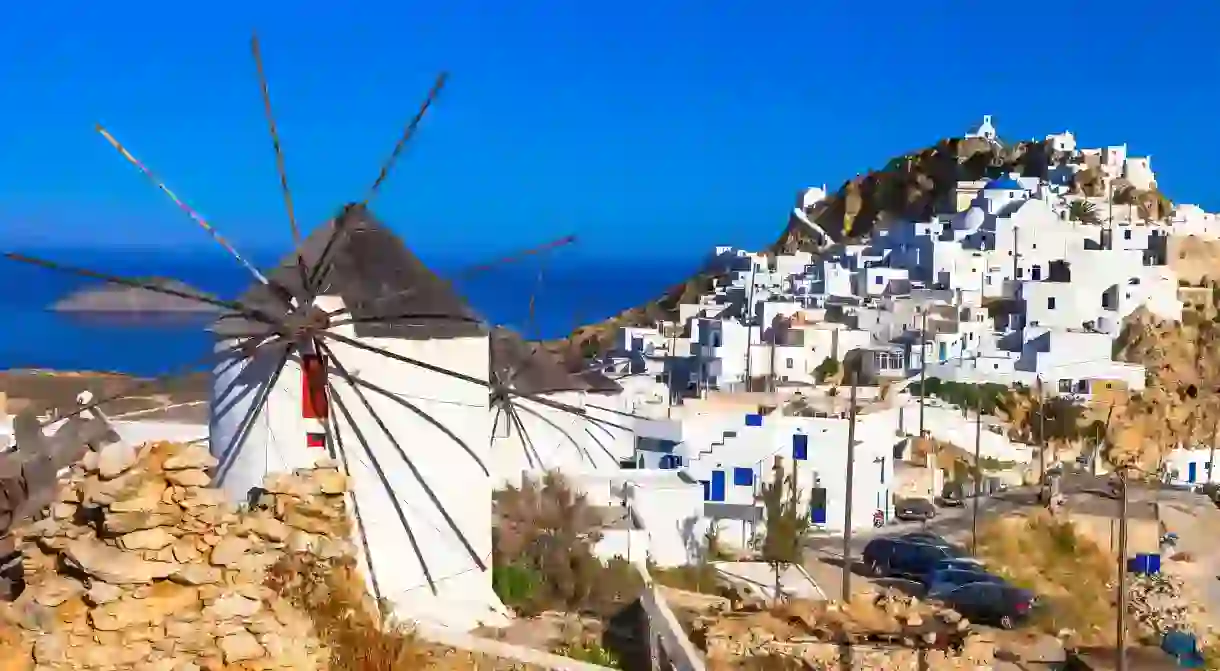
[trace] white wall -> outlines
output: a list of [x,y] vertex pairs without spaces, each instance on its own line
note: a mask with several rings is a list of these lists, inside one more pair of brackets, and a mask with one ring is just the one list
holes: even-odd
[[1179,447],[1170,451],[1165,460],[1165,466],[1169,475],[1169,483],[1179,485],[1200,485],[1220,481],[1220,473],[1212,473],[1208,466],[1212,458],[1212,450],[1208,448],[1187,449]]

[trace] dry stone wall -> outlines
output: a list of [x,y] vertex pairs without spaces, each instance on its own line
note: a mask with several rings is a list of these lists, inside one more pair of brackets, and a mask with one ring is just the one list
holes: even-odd
[[333,465],[268,477],[261,495],[248,510],[240,511],[218,490],[209,488],[208,471],[216,462],[204,447],[153,442],[138,449],[119,443],[90,454],[72,470],[46,517],[18,531],[26,588],[18,600],[0,610],[0,671],[88,669],[102,671],[164,671],[292,669],[302,671],[326,668],[328,653],[318,639],[308,616],[265,586],[268,570],[288,553],[311,553],[324,559],[354,554],[348,539],[344,504],[345,478]]

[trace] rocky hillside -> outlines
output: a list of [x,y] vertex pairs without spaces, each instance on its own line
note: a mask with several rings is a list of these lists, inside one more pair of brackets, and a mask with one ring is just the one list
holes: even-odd
[[[1181,323],[1158,320],[1141,308],[1129,318],[1116,344],[1116,358],[1145,365],[1147,369],[1147,388],[1140,392],[1114,395],[1110,401],[1114,408],[1109,433],[1109,457],[1111,461],[1136,462],[1148,470],[1155,470],[1163,454],[1179,444],[1211,444],[1215,438],[1216,423],[1220,416],[1220,319],[1220,284],[1193,291],[1198,295],[1187,302]],[[1109,412],[1108,403],[1101,401],[1093,410],[1099,415]]]
[[[838,190],[807,210],[806,215],[837,242],[865,240],[890,221],[903,218],[925,218],[952,208],[954,186],[958,181],[984,179],[1014,172],[1027,176],[1046,177],[1051,166],[1070,160],[1066,154],[1054,152],[1048,142],[1034,141],[1000,145],[978,138],[943,139],[930,147],[895,157],[879,170],[872,170],[846,181]],[[680,303],[688,301],[709,290],[718,274],[709,269],[672,288],[653,302],[625,311],[602,322],[579,327],[565,339],[551,343],[553,349],[586,356],[608,350],[618,326],[651,325],[658,319],[673,318]],[[770,250],[775,253],[818,252],[825,247],[814,232],[793,215]],[[1156,219],[1167,214],[1171,205],[1158,191],[1140,192],[1118,183],[1114,201],[1136,203],[1146,215]],[[1087,166],[1076,175],[1075,191],[1090,196],[1104,196],[1100,170],[1095,166]]]

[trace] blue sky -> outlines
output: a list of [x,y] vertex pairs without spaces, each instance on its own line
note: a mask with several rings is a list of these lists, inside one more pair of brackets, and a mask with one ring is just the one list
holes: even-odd
[[413,245],[431,255],[477,256],[576,232],[583,253],[605,256],[637,254],[692,256],[719,242],[761,246],[776,237],[799,186],[841,182],[900,153],[961,132],[986,112],[994,115],[1002,136],[1020,138],[1071,129],[1086,146],[1127,141],[1135,154],[1149,154],[1170,198],[1220,210],[1220,195],[1211,188],[1217,149],[1217,9],[1197,1],[1137,2],[906,3],[630,0],[607,3],[560,1],[235,2],[175,3],[43,0],[5,11],[0,27],[0,222],[6,247],[100,244],[189,249],[210,244],[204,234],[115,153],[92,129],[99,120],[243,249],[287,246],[289,236],[248,44],[251,28],[259,30],[300,219],[310,227],[363,193],[439,69],[452,72],[449,86],[373,207]]

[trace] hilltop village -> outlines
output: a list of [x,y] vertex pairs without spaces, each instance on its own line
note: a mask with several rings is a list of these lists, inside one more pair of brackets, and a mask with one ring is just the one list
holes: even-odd
[[[1083,150],[1067,131],[1038,140],[1048,159],[1035,176],[998,166],[984,179],[956,180],[924,218],[887,217],[852,236],[853,210],[835,232],[816,222],[838,196],[814,187],[799,193],[787,229],[812,249],[756,251],[717,246],[708,257],[708,290],[676,302],[671,319],[616,328],[611,348],[575,367],[504,328],[490,327],[362,206],[344,208],[341,226],[321,226],[212,325],[223,358],[208,377],[211,396],[155,408],[93,404],[89,391],[76,399],[94,429],[49,515],[0,537],[21,552],[27,587],[15,610],[0,610],[0,653],[7,641],[4,626],[40,608],[71,610],[71,632],[13,625],[12,643],[46,668],[275,668],[293,629],[301,668],[353,668],[366,650],[390,650],[325,606],[356,585],[342,603],[383,634],[397,621],[394,661],[420,636],[429,648],[536,668],[742,668],[746,659],[781,655],[827,669],[843,641],[872,645],[853,668],[1002,668],[994,650],[1013,642],[992,635],[1031,621],[1059,646],[1112,645],[1117,507],[1064,489],[1071,522],[1039,503],[1049,473],[1103,476],[1123,464],[1178,492],[1212,484],[1215,421],[1202,412],[1204,365],[1170,365],[1155,336],[1189,326],[1202,339],[1220,320],[1220,290],[1205,277],[1220,221],[1197,206],[1167,204],[1147,157],[1128,156],[1126,145]],[[1175,512],[1136,494],[1130,540],[1124,502],[1122,542],[1128,555],[1158,552],[1164,533],[1216,523],[1197,508],[1197,494]],[[40,416],[49,435],[26,419],[0,422],[0,439],[17,446],[73,440],[57,415]],[[283,309],[272,287],[296,285],[318,277],[306,320],[290,312],[291,327],[257,320]],[[988,611],[945,586],[999,585],[1013,614]],[[1183,609],[1171,623],[1158,607],[1133,626],[1144,643],[1187,626]],[[156,594],[190,645],[146,645],[162,638],[148,598]],[[877,540],[931,554],[915,568],[869,550]],[[989,116],[963,140],[1004,147]],[[893,576],[923,586],[914,600],[878,582]],[[948,558],[973,566],[950,585],[936,562]],[[949,507],[974,498],[972,526]],[[1195,366],[1190,392],[1165,386]],[[1157,588],[1145,567],[1131,599]],[[310,344],[267,347],[286,332]],[[916,533],[912,518],[949,525]],[[9,410],[19,410],[20,385],[9,387]],[[839,547],[837,568],[816,548]],[[324,584],[324,599],[299,585]],[[1032,503],[1002,494],[1033,491]]]
[[[818,519],[829,529],[842,528],[848,405],[844,371],[858,365],[853,525],[868,526],[876,513],[889,520],[896,494],[938,496],[939,491],[913,486],[893,469],[911,458],[909,438],[922,435],[968,452],[975,446],[974,418],[930,394],[923,410],[908,388],[924,378],[944,383],[1019,390],[1082,405],[1118,392],[1142,392],[1149,374],[1143,365],[1115,360],[1113,352],[1126,320],[1138,311],[1152,320],[1174,323],[1183,320],[1183,294],[1191,291],[1172,263],[1189,257],[1181,247],[1220,239],[1220,220],[1197,207],[1182,204],[1160,218],[1150,220],[1135,201],[1112,198],[1114,193],[1155,189],[1149,158],[1128,156],[1126,146],[1079,149],[1071,132],[1046,137],[1066,157],[1045,180],[1006,173],[986,180],[957,183],[940,214],[923,221],[893,221],[863,242],[836,244],[807,217],[827,195],[815,187],[801,193],[791,216],[828,244],[821,253],[778,254],[717,247],[710,262],[723,279],[697,301],[678,305],[679,319],[651,327],[622,327],[608,359],[627,391],[638,396],[633,408],[655,422],[642,432],[637,462],[642,468],[679,469],[703,484],[708,502],[749,503],[753,481],[765,473],[774,454],[794,460],[806,483],[820,483]],[[1038,461],[1040,445],[1018,440],[999,417],[985,417],[980,451],[985,459],[1017,466]],[[1208,450],[1184,444],[1169,457],[1171,479],[1187,484],[1206,481]],[[1086,169],[1101,174],[1100,197],[1077,193],[1075,176]],[[989,116],[969,136],[999,142]]]

